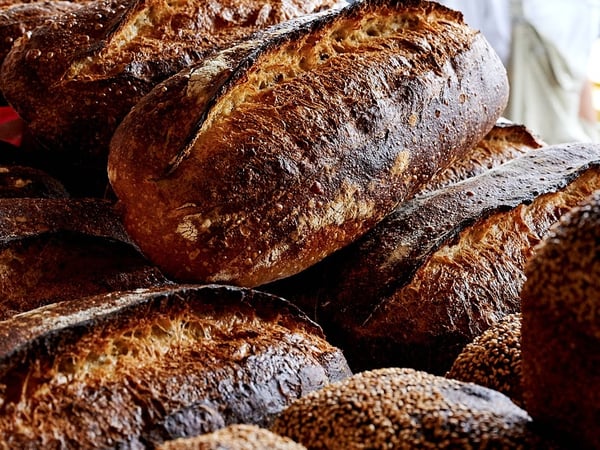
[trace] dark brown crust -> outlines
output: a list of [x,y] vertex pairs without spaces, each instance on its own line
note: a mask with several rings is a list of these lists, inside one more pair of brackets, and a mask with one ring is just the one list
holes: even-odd
[[[106,181],[106,162],[109,141],[117,125],[138,100],[160,81],[199,60],[217,48],[226,46],[265,26],[272,25],[300,14],[305,14],[334,4],[333,0],[272,0],[268,1],[246,0],[185,1],[170,2],[159,0],[107,0],[93,3],[34,30],[30,37],[22,39],[7,58],[0,77],[0,86],[8,101],[28,124],[31,133],[44,147],[52,151],[58,164],[74,166]],[[137,17],[145,17],[136,25]],[[83,63],[83,69],[76,68]]]
[[1,64],[17,39],[38,26],[43,24],[48,20],[54,20],[57,16],[74,11],[80,8],[84,2],[78,2],[55,0],[48,1],[16,2],[9,6],[3,7],[0,3],[0,64]]
[[600,311],[599,307],[600,273],[600,190],[562,217],[536,248],[535,254],[526,267],[527,280],[522,291],[522,367],[525,404],[536,421],[551,431],[560,433],[567,447],[590,449],[600,449]]
[[[254,40],[221,52],[162,84],[135,106],[116,132],[111,145],[108,176],[125,209],[124,224],[148,257],[174,278],[255,286],[297,273],[362,235],[402,200],[414,194],[434,173],[452,162],[489,132],[503,108],[507,88],[504,70],[484,39],[465,25],[457,14],[433,3],[368,1],[357,3],[342,11],[299,20],[259,34]],[[370,19],[384,23],[388,20],[406,21],[406,30],[393,37],[374,37],[357,50],[324,57],[311,53],[315,47],[353,45],[350,37],[337,39],[331,35],[354,32],[360,22]],[[272,86],[262,89],[251,81],[282,61]],[[311,68],[288,77],[286,66],[302,66],[304,60],[314,60]],[[248,91],[252,98],[244,100],[229,114],[222,114],[222,109]]]
[[135,247],[135,245],[126,232],[112,203],[108,200],[91,198],[87,199],[56,199],[34,198],[22,198],[18,199],[0,199],[0,245],[6,245],[11,242],[22,240],[47,234],[66,232],[114,240]]
[[435,175],[419,193],[419,195],[442,188],[451,184],[480,174],[509,161],[530,151],[547,145],[538,138],[525,126],[512,123],[503,119],[498,121],[489,133],[461,159],[456,161],[445,170]]
[[0,199],[0,321],[18,314],[56,301],[77,300],[83,297],[119,290],[132,289],[160,285],[169,283],[162,273],[143,256],[127,236],[111,204],[107,201],[97,199]]
[[30,167],[20,166],[0,166],[0,198],[68,198],[70,195],[64,186],[60,181],[44,171]]
[[[353,370],[386,366],[414,367],[441,374],[446,372],[464,345],[505,315],[518,311],[520,289],[524,280],[524,264],[549,226],[585,195],[599,188],[600,145],[575,144],[541,148],[477,177],[453,185],[403,204],[362,238],[299,276],[265,288],[297,303],[323,326],[329,338],[344,350]],[[567,191],[568,195],[550,196],[554,192]]]
[[[217,428],[232,423],[268,424],[271,418],[293,400],[330,382],[345,378],[349,372],[342,354],[323,339],[321,330],[287,302],[265,294],[224,286],[184,286],[173,289],[111,294],[87,299],[76,304],[64,303],[38,310],[0,324],[0,375],[1,395],[0,438],[12,447],[43,445],[47,448],[75,445],[79,448],[134,448]],[[30,421],[27,411],[34,411],[37,422]],[[17,417],[24,422],[15,427]]]

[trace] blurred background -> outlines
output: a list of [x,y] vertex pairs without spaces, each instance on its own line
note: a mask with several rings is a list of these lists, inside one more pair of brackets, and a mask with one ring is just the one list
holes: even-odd
[[462,12],[467,23],[482,32],[501,58],[507,70],[511,89],[509,104],[504,114],[509,120],[526,125],[549,144],[568,142],[600,142],[600,25],[600,0],[475,0],[438,0],[442,4]]

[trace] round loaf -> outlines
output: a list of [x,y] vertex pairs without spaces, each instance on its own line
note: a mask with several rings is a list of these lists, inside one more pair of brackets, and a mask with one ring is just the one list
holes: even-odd
[[507,87],[506,74],[499,60],[482,36],[464,24],[459,14],[431,2],[367,0],[343,8],[289,22],[256,35],[254,39],[218,53],[162,83],[135,106],[117,130],[110,145],[109,179],[124,208],[125,227],[149,258],[175,279],[257,286],[299,272],[356,239],[443,168],[462,155],[491,129],[506,103]]
[[555,431],[562,433],[570,448],[600,449],[600,190],[563,216],[539,245],[526,270],[527,280],[522,291],[522,362],[524,397],[526,407],[536,421]]
[[446,377],[462,381],[475,383],[498,391],[506,395],[517,405],[523,407],[522,390],[521,351],[520,341],[521,337],[521,315],[517,313],[507,315],[466,346],[464,350],[460,353],[447,373]]
[[181,438],[176,440],[168,441],[163,444],[156,447],[156,450],[268,450],[307,450],[304,446],[298,444],[287,438],[275,434],[266,429],[250,425],[232,425],[213,432],[195,437],[187,438]]

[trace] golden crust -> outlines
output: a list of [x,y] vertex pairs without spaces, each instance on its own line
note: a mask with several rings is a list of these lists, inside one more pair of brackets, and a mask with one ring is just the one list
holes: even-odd
[[255,286],[297,273],[362,235],[402,200],[414,193],[433,173],[452,162],[490,130],[504,106],[507,90],[504,70],[484,39],[465,25],[455,13],[432,3],[371,1],[285,24],[257,35],[255,39],[216,54],[161,84],[132,109],[113,137],[109,161],[109,179],[125,210],[124,219],[127,229],[151,260],[176,279]]
[[287,302],[265,294],[221,286],[179,286],[171,288],[114,293],[41,308],[0,323],[0,440],[12,448],[34,447],[55,448],[65,447],[100,448],[153,446],[165,440],[208,432],[232,423],[244,423],[267,426],[272,418],[293,400],[330,382],[346,378],[349,372],[342,354],[323,339],[321,330]]

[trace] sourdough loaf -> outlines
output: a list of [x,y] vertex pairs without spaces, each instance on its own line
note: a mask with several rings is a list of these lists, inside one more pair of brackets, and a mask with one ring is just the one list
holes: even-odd
[[478,175],[526,153],[546,145],[543,141],[533,134],[526,126],[510,122],[500,118],[488,134],[459,160],[454,161],[452,165],[434,175],[420,191],[419,195],[436,190],[459,181]]
[[33,29],[49,20],[56,20],[57,17],[76,10],[87,2],[82,1],[80,2],[57,0],[49,0],[51,1],[11,2],[7,5],[0,4],[0,64],[1,64],[17,39]]
[[87,171],[87,183],[98,182],[99,177],[106,185],[106,162],[109,140],[118,124],[133,105],[157,83],[220,47],[229,45],[256,30],[301,15],[334,5],[337,0],[215,0],[207,1],[185,0],[171,2],[163,0],[107,0],[92,3],[72,13],[53,20],[21,39],[9,56],[0,73],[0,88],[8,101],[27,123],[31,132],[46,150],[53,153],[56,163]]
[[522,363],[524,398],[526,406],[536,421],[553,431],[559,433],[569,448],[600,449],[600,218],[600,190],[562,217],[559,223],[555,224],[536,249],[526,268],[527,280],[522,291]]
[[353,370],[390,366],[413,367],[444,375],[465,345],[505,315],[520,311],[520,290],[525,280],[524,266],[542,236],[559,217],[600,186],[600,146],[574,144],[540,148],[483,174],[404,203],[361,239],[296,277],[265,288],[297,303],[323,326],[330,340],[343,349]]
[[492,128],[507,99],[506,75],[500,61],[482,36],[464,25],[459,14],[432,2],[374,0],[357,2],[345,8],[299,19],[264,31],[251,40],[218,53],[162,83],[134,107],[112,138],[109,161],[109,179],[124,209],[125,228],[149,258],[175,279],[254,286],[295,274],[356,239],[444,167],[460,157]]
[[50,303],[67,300],[77,300],[82,297],[119,290],[133,289],[169,283],[162,273],[144,258],[125,232],[119,219],[110,202],[98,199],[75,199],[12,198],[0,200],[0,321],[17,314]]
[[213,431],[228,424],[245,423],[268,427],[272,418],[295,399],[349,375],[348,367],[340,351],[326,342],[319,327],[284,300],[257,292],[223,286],[181,286],[173,289],[142,290],[87,298],[77,302],[64,302],[38,309],[0,323],[0,440],[10,448],[151,448],[167,440]]
[[4,165],[0,165],[0,198],[68,198],[70,195],[63,184],[57,179],[44,171],[31,167],[24,166]]

